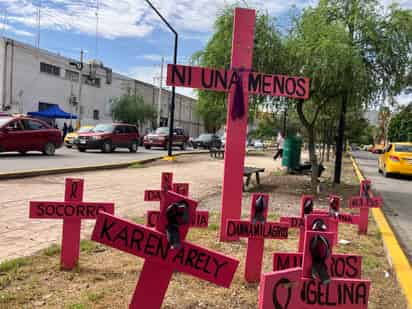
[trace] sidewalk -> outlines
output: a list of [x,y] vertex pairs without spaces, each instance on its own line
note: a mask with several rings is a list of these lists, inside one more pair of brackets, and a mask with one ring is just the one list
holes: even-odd
[[[114,202],[116,215],[127,218],[143,217],[148,209],[158,209],[158,203],[143,202],[144,189],[159,189],[161,172],[166,171],[174,172],[174,182],[190,182],[190,196],[201,202],[198,209],[220,209],[220,194],[223,176],[223,160],[210,159],[208,155],[192,155],[178,158],[175,163],[170,163],[159,161],[140,168],[133,168],[61,175],[43,176],[32,178],[4,181],[0,181],[0,262],[12,258],[29,255],[54,243],[60,243],[62,220],[40,220],[28,219],[29,200],[39,200],[62,201],[64,197],[64,177],[80,177],[85,179],[84,201],[92,202]],[[264,186],[265,180],[272,172],[280,167],[280,161],[274,162],[270,156],[247,156],[246,165],[262,167],[266,169],[261,181]],[[82,221],[82,238],[89,238],[94,220]],[[271,196],[271,206],[278,208],[284,203]],[[250,193],[245,193],[243,206],[249,211],[249,199]],[[284,201],[291,205],[298,202],[298,196],[294,200]],[[203,203],[207,198],[207,205]]]

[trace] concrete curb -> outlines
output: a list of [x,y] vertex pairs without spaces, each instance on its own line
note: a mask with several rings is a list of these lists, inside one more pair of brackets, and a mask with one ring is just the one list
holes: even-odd
[[[410,309],[412,309],[412,269],[407,257],[401,248],[398,241],[385,216],[382,210],[378,208],[372,208],[372,212],[374,219],[377,224],[382,236],[386,250],[388,259],[395,271],[398,280],[408,303]],[[360,181],[364,179],[363,175],[355,160],[351,154],[351,160],[357,176]]]
[[[125,168],[129,167],[136,164],[145,164],[160,160],[164,158],[164,156],[159,156],[147,159],[128,161],[129,162],[103,164],[75,167],[71,167],[51,169],[47,169],[31,170],[19,172],[0,173],[0,180],[5,180],[12,179],[33,177],[40,176],[58,174],[62,174],[76,172],[91,171],[112,169]],[[196,152],[188,152],[175,154],[174,156],[178,156],[200,154],[205,154],[209,152],[203,151],[198,151]]]

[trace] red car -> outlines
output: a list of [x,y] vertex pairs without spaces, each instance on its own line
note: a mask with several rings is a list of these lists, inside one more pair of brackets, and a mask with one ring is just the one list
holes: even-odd
[[[169,127],[160,127],[153,133],[148,134],[144,137],[143,144],[146,149],[150,149],[152,147],[160,147],[166,149],[168,148],[169,132]],[[186,147],[189,139],[182,128],[175,128],[173,134],[173,146],[179,146],[183,151]]]
[[135,125],[120,123],[115,123],[111,124],[99,124],[93,128],[92,132],[83,133],[79,133],[78,137],[74,140],[74,144],[80,152],[84,152],[88,149],[100,149],[106,153],[113,152],[117,148],[128,148],[132,152],[137,152],[139,143],[139,135],[137,127]]
[[4,152],[15,151],[24,154],[29,151],[40,151],[47,155],[54,155],[56,149],[62,145],[62,134],[60,130],[52,128],[46,123],[40,120],[24,116],[12,116],[2,114],[4,115],[0,115],[0,152]]

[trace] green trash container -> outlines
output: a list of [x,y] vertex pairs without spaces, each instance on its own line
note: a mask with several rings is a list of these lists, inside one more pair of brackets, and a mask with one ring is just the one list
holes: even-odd
[[282,162],[282,166],[286,167],[290,170],[293,170],[299,167],[300,163],[301,155],[301,150],[302,142],[301,138],[294,136],[292,136],[285,139],[284,144]]

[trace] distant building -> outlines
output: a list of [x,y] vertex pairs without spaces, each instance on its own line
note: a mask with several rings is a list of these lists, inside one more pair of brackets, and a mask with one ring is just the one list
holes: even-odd
[[[56,103],[64,111],[81,116],[82,124],[93,124],[112,121],[111,108],[113,100],[125,94],[134,94],[143,96],[146,103],[151,104],[158,110],[158,100],[159,88],[152,85],[114,72],[97,61],[86,62],[82,71],[81,99],[79,101],[80,72],[72,63],[78,61],[7,38],[0,38],[0,111],[6,111],[12,113],[25,113],[44,110]],[[184,128],[192,136],[196,136],[204,131],[202,123],[195,111],[197,100],[176,93],[175,126]],[[161,125],[167,125],[168,121],[169,104],[171,97],[171,91],[162,90],[161,115]],[[154,125],[147,123],[141,130],[145,131]],[[71,120],[58,120],[59,127],[65,122]]]

